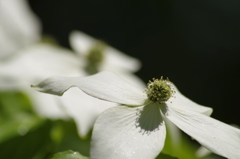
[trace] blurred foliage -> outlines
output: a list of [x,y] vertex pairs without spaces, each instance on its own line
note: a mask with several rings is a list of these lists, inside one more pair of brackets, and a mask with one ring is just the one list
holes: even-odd
[[85,139],[81,139],[78,135],[77,131],[76,126],[73,120],[64,121],[62,120],[50,121],[52,120],[43,119],[36,114],[33,110],[30,102],[27,96],[20,92],[1,92],[0,95],[0,150],[0,158],[5,158],[12,159],[16,158],[33,159],[47,159],[51,158],[54,153],[71,149],[79,152],[85,155],[89,155],[90,139],[91,135],[88,135]]
[[177,157],[173,157],[162,153],[160,153],[156,159],[179,159]]
[[211,154],[207,156],[200,159],[225,159],[225,158],[215,154]]
[[0,129],[1,127],[0,136],[0,143],[12,137],[17,136],[24,135],[31,129],[33,129],[39,125],[42,121],[33,111],[31,108],[31,104],[28,98],[25,94],[18,92],[0,92]]
[[62,139],[58,146],[57,152],[68,150],[70,149],[74,151],[77,151],[86,156],[89,156],[90,144],[90,140],[91,136],[90,135],[87,137],[83,139],[79,137],[75,123],[73,121],[69,121],[67,122],[61,121],[61,125],[63,130],[64,130],[64,134]]
[[[86,159],[88,158],[83,156],[89,156],[90,146],[91,132],[84,138],[80,138],[78,134],[75,122],[72,120],[55,120],[43,119],[36,114],[32,108],[31,102],[25,94],[20,92],[0,92],[0,158],[13,159],[17,158],[32,159],[64,159],[62,158],[71,159]],[[172,144],[174,143],[171,138],[167,133],[164,149],[158,156],[156,159],[198,159],[195,155],[197,148],[198,150],[199,145],[195,144],[184,134],[180,131],[180,142],[177,144]],[[212,154],[201,159],[218,159],[223,158],[216,155]]]
[[80,153],[69,150],[68,151],[60,152],[54,155],[51,159],[90,159],[87,157],[85,157],[80,154]]
[[167,133],[164,148],[162,152],[164,152],[163,153],[178,157],[180,159],[197,159],[195,153],[197,149],[197,145],[195,145],[190,141],[189,140],[180,130],[179,132],[180,134],[179,143],[174,145],[171,143],[174,143],[170,137],[169,133]]
[[26,159],[30,158],[37,159],[41,159],[48,158],[49,155],[54,152],[54,145],[51,140],[49,136],[49,133],[53,124],[49,121],[45,121],[40,127],[35,130],[31,131],[25,135],[23,136],[17,136],[10,139],[0,144],[0,156],[3,158],[13,159],[20,158],[26,158]]

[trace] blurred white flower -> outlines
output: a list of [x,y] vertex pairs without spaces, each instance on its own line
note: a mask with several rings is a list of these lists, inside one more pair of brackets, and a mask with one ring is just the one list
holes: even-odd
[[40,34],[41,27],[39,21],[30,9],[26,1],[27,0],[0,0],[0,60],[3,60],[13,55],[14,54],[18,53],[18,50],[28,46],[40,40],[41,35]]
[[65,91],[72,87],[77,87],[87,94],[100,99],[121,104],[124,106],[119,106],[108,109],[101,114],[97,119],[94,125],[91,146],[91,151],[90,155],[91,159],[111,159],[115,158],[120,159],[152,159],[156,157],[163,148],[166,134],[164,117],[168,119],[186,133],[192,137],[202,145],[211,151],[222,156],[232,159],[240,159],[240,130],[231,126],[209,117],[212,112],[211,108],[199,105],[184,97],[169,80],[155,79],[149,82],[148,87],[145,91],[139,89],[112,73],[108,72],[102,72],[95,75],[84,77],[52,77],[45,80],[36,86],[32,86],[38,91],[62,96]]
[[97,54],[101,54],[97,57],[101,56],[102,57],[98,67],[98,73],[99,71],[108,70],[114,72],[127,72],[125,71],[131,72],[135,72],[139,70],[141,66],[139,60],[136,59],[131,57],[112,47],[99,40],[93,38],[82,32],[78,31],[73,31],[70,35],[70,42],[71,46],[76,53],[80,56],[84,58],[85,58],[85,65],[88,65],[88,62],[92,62],[90,57],[91,53],[96,55]]
[[[35,83],[44,79],[51,76],[83,76],[87,75],[83,68],[83,60],[75,55],[69,50],[54,46],[45,44],[36,44],[20,51],[19,53],[9,60],[5,61],[0,64],[0,86],[1,90],[20,90],[26,93],[30,96],[33,103],[35,109],[41,116],[53,119],[62,118],[72,117],[76,122],[78,130],[80,136],[85,136],[91,128],[95,120],[100,113],[110,107],[115,106],[117,104],[99,100],[91,97],[87,95],[78,89],[74,88],[70,89],[63,97],[50,96],[45,94],[41,94],[29,88],[29,83]],[[141,80],[134,76],[126,72],[125,79],[133,83],[141,84]],[[100,107],[96,108],[96,105]]]
[[144,83],[136,76],[132,75],[132,73],[137,71],[140,69],[141,65],[140,61],[138,59],[131,57],[116,49],[99,40],[96,39],[82,32],[78,31],[72,31],[69,38],[71,47],[76,53],[79,57],[83,59],[83,63],[85,71],[90,75],[94,74],[101,71],[110,71],[119,74],[133,84],[139,87],[144,88]]
[[[66,118],[66,114],[61,110],[56,102],[57,98],[53,97],[45,96],[34,93],[29,87],[29,82],[51,76],[52,74],[59,75],[59,73],[64,71],[75,64],[69,65],[66,63],[61,64],[64,61],[55,61],[60,58],[64,59],[69,53],[69,51],[43,44],[38,44],[41,39],[41,27],[40,22],[38,19],[30,9],[26,0],[0,0],[0,87],[2,91],[17,90],[23,91],[29,95],[34,107],[41,116],[55,118]],[[66,57],[66,61],[69,60],[69,62],[74,60],[76,61],[74,57]],[[69,74],[77,70],[76,69],[72,70]],[[67,75],[66,73],[60,73]],[[82,75],[78,73],[77,75]],[[58,57],[54,56],[58,55]]]
[[[0,65],[0,86],[1,90],[19,90],[27,93],[36,111],[40,116],[55,119],[72,117],[76,122],[80,136],[85,136],[93,125],[96,118],[101,112],[108,108],[116,105],[116,104],[96,99],[88,96],[78,89],[73,88],[70,90],[62,97],[51,96],[34,92],[29,86],[30,83],[35,83],[48,77],[53,76],[84,76],[88,74],[84,69],[86,65],[84,56],[80,57],[69,50],[41,42],[40,25],[39,20],[34,16],[25,0],[0,0],[0,58],[2,59]],[[129,57],[109,46],[106,48],[112,48],[106,57],[111,57],[118,65],[111,65],[100,69],[115,69],[115,72],[122,74],[125,78],[133,83],[137,83],[142,86],[142,82],[136,76],[132,75],[132,71],[137,71],[140,67],[140,63],[137,59]],[[89,42],[87,38],[77,42],[83,47],[84,44]],[[96,47],[88,44],[86,45],[91,49]],[[99,109],[95,109],[95,105],[102,105]],[[103,60],[99,65],[103,65],[107,60]],[[117,54],[115,58],[110,55],[112,54]],[[90,39],[94,39],[84,34],[84,35]],[[89,64],[94,66],[94,63]]]
[[[0,58],[2,59],[0,65],[0,86],[1,90],[19,90],[27,93],[30,98],[35,110],[40,116],[55,119],[73,117],[77,124],[79,133],[82,136],[86,135],[92,126],[97,116],[105,109],[117,105],[114,103],[106,102],[90,97],[83,93],[78,89],[72,89],[61,98],[38,93],[29,88],[29,84],[42,80],[48,77],[56,75],[67,76],[84,76],[88,74],[84,71],[84,59],[76,55],[69,50],[48,44],[40,43],[41,34],[40,33],[40,24],[38,20],[29,9],[25,0],[0,0],[0,47]],[[124,68],[122,72],[130,81],[134,79],[134,83],[140,83],[138,78],[131,74],[132,64],[136,66],[135,71],[140,68],[140,62],[137,60],[126,56],[127,58],[121,61],[121,59],[115,59],[122,64]],[[96,105],[104,105],[98,109],[91,109]],[[123,65],[126,61],[130,62],[128,66]],[[116,53],[120,56],[126,57],[120,53]],[[114,65],[109,67],[114,68]]]
[[74,54],[66,49],[60,48],[45,44],[36,44],[28,47],[18,52],[15,56],[8,60],[0,63],[0,86],[1,90],[19,90],[28,94],[35,109],[41,117],[47,117],[52,119],[59,118],[66,118],[67,116],[65,112],[61,110],[59,98],[52,96],[40,95],[31,90],[29,86],[29,82],[39,81],[39,79],[44,79],[53,75],[57,75],[74,76],[76,75],[81,76],[85,74],[81,69],[81,64],[79,60],[75,58]]

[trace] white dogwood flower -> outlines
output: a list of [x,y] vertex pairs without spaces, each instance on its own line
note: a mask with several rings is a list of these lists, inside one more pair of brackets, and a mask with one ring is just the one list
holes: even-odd
[[231,126],[214,119],[208,116],[213,112],[211,108],[199,105],[195,103],[183,96],[169,80],[159,79],[155,79],[149,83],[145,91],[137,88],[120,77],[110,72],[102,72],[100,73],[86,77],[52,77],[45,80],[36,86],[32,86],[38,91],[61,96],[66,91],[72,87],[77,87],[87,94],[100,99],[121,104],[121,106],[110,108],[103,112],[97,119],[95,123],[92,137],[90,159],[97,159],[152,159],[156,157],[163,148],[166,134],[166,130],[164,118],[168,119],[178,127],[197,141],[206,148],[215,153],[230,159],[240,159],[240,130]]

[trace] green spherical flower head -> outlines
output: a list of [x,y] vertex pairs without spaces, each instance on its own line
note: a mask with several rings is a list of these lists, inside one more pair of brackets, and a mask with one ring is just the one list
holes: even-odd
[[88,54],[87,57],[87,61],[92,64],[98,65],[102,62],[104,58],[104,55],[103,51],[104,53],[105,44],[101,42],[96,43],[91,49],[90,49]]
[[105,44],[104,43],[99,41],[99,42],[96,43],[89,51],[86,57],[87,64],[85,68],[88,73],[90,74],[94,74],[100,71],[98,69],[99,67],[103,61],[105,56],[104,55]]
[[154,79],[154,77],[152,81],[149,81],[147,90],[146,91],[149,100],[151,100],[153,102],[159,102],[160,104],[164,103],[171,97],[172,97],[175,92],[173,88],[171,86],[171,82],[167,79],[168,80],[164,80],[162,77],[159,79]]

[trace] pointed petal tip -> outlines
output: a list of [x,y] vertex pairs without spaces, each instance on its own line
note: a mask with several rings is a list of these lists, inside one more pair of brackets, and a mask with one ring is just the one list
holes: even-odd
[[38,85],[32,85],[31,83],[30,87],[35,90],[38,91],[40,91],[38,89]]
[[209,107],[202,105],[199,104],[194,102],[183,95],[173,83],[171,84],[174,90],[176,91],[174,95],[176,97],[172,97],[171,100],[169,100],[168,104],[175,103],[173,104],[178,105],[183,109],[192,110],[190,111],[198,112],[205,115],[210,116],[211,116],[211,115],[213,111],[214,110],[210,107]]
[[39,83],[40,84],[35,85],[31,85],[31,88],[35,89],[37,91],[45,93],[50,94],[61,96],[63,95],[65,91],[67,91],[70,87],[68,83],[65,84],[61,81],[64,81],[65,78],[63,77],[52,77],[48,78]]

